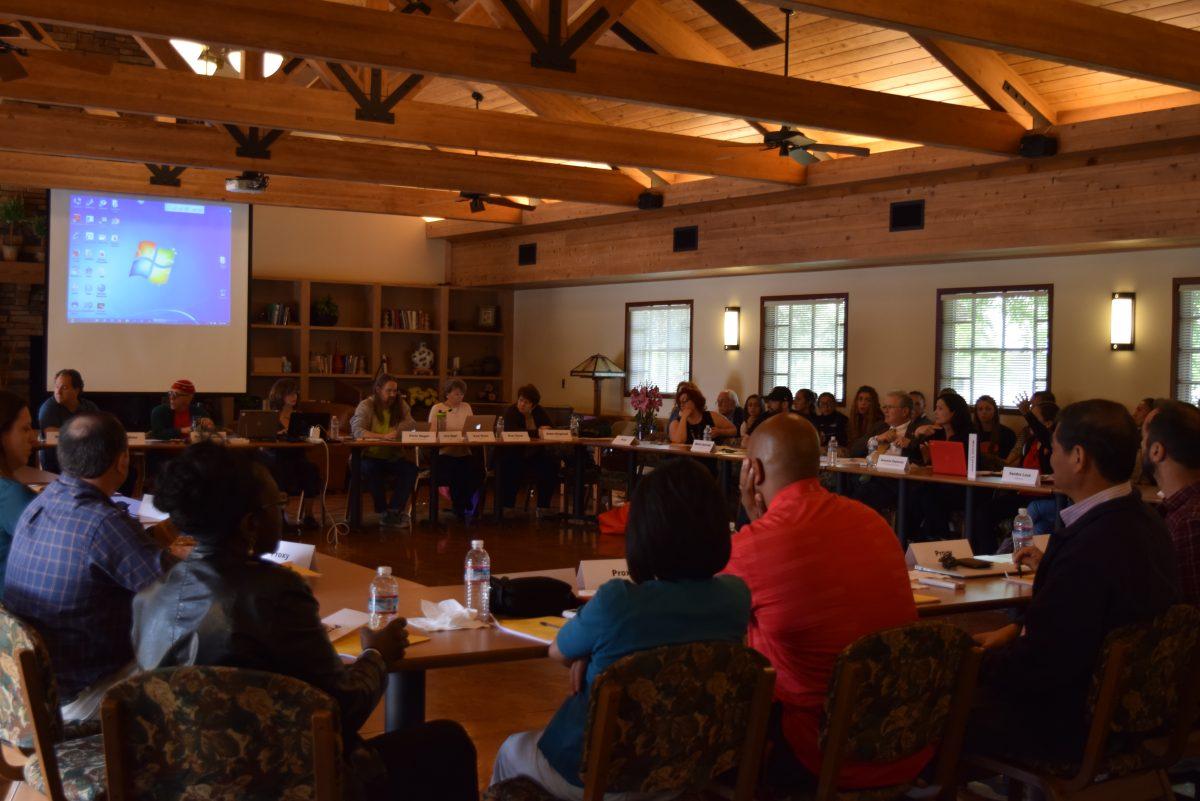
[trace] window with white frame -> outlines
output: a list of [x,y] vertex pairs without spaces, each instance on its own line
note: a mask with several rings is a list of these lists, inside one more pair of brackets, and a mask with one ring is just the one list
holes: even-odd
[[626,304],[626,393],[630,388],[642,386],[657,386],[662,394],[673,394],[678,382],[691,379],[692,325],[692,301],[670,301],[664,302]]
[[949,387],[972,403],[981,395],[991,395],[1004,408],[1016,407],[1018,397],[1049,388],[1052,286],[1033,286],[970,290],[939,290],[936,391]]
[[1173,348],[1173,391],[1175,399],[1189,403],[1197,403],[1200,398],[1200,278],[1175,280],[1176,288]]
[[763,298],[761,302],[762,334],[760,361],[760,389],[765,394],[776,386],[786,386],[794,391],[807,388],[817,393],[831,392],[840,404],[845,398],[847,294],[834,295]]

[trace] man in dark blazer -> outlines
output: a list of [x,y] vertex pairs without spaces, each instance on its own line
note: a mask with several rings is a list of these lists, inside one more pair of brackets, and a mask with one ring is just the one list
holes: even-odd
[[[885,418],[866,436],[861,437],[850,445],[850,457],[863,457],[875,453],[884,453],[906,456],[913,459],[919,447],[914,444],[914,434],[919,422],[913,417],[914,403],[910,395],[901,391],[886,393],[881,407]],[[883,514],[897,507],[898,495],[898,483],[895,479],[876,476],[860,476],[857,481],[851,482],[849,494],[856,499]]]
[[1032,546],[1014,553],[1014,561],[1036,569],[1033,596],[1022,621],[975,637],[986,650],[976,708],[968,728],[968,750],[978,753],[1037,757],[1043,760],[1079,760],[1085,740],[1087,695],[1105,636],[1115,628],[1155,618],[1180,599],[1179,580],[1169,536],[1161,518],[1129,484],[1139,446],[1138,430],[1125,407],[1105,399],[1074,403],[1063,411],[1052,443],[1056,490],[1070,497],[1074,505],[1060,512],[1063,525],[1052,536],[1045,555]]

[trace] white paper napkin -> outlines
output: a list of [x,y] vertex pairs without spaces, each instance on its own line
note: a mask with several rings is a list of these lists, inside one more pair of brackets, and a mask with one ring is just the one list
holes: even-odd
[[476,611],[465,607],[455,599],[448,599],[436,604],[422,599],[421,606],[424,616],[407,620],[409,625],[426,631],[433,631],[484,628],[487,624],[476,619]]

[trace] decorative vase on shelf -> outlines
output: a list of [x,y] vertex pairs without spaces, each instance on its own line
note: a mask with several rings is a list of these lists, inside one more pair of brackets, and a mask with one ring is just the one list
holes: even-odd
[[433,365],[435,361],[435,354],[427,345],[426,341],[420,341],[417,347],[411,355],[411,359],[414,375],[433,375]]

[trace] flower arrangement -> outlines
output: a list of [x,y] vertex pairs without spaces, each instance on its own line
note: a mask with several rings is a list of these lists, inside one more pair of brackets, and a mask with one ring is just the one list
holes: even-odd
[[662,396],[657,385],[649,386],[643,385],[632,389],[630,393],[630,404],[635,413],[635,421],[637,425],[639,439],[646,439],[654,430],[657,413],[662,408]]
[[438,402],[439,398],[436,388],[430,387],[425,387],[414,385],[409,388],[408,393],[409,402],[411,406],[432,406]]

